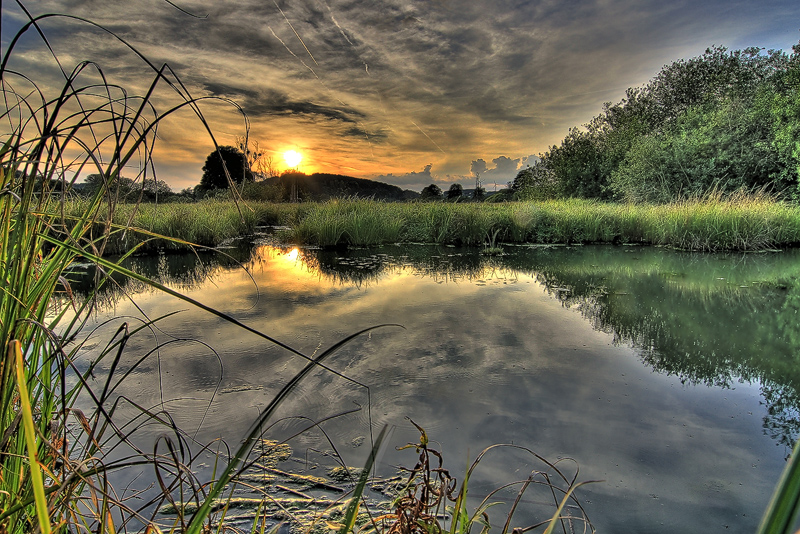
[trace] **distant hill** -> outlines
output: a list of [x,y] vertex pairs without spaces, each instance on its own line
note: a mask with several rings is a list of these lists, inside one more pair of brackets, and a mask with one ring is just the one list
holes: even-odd
[[299,200],[326,200],[330,198],[356,197],[361,198],[373,198],[379,200],[399,201],[417,198],[419,193],[409,190],[405,190],[393,185],[378,181],[328,173],[316,173],[309,175],[301,173],[287,173],[281,176],[266,179],[265,184],[282,186],[288,196],[293,182],[296,184]]

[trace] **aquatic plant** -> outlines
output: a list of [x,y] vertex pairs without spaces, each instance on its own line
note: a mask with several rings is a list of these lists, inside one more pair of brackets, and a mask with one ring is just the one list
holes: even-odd
[[[526,448],[512,445],[495,445],[483,450],[468,468],[460,485],[444,466],[442,453],[432,447],[425,429],[410,421],[420,432],[419,442],[408,444],[398,449],[414,449],[419,456],[413,468],[404,470],[406,479],[390,506],[391,512],[370,519],[360,530],[358,534],[372,532],[383,534],[464,534],[472,532],[473,526],[480,526],[482,534],[488,532],[492,525],[487,511],[500,503],[495,500],[501,491],[516,488],[516,495],[502,524],[501,534],[523,533],[542,527],[545,534],[549,534],[561,525],[564,532],[575,532],[578,524],[583,524],[585,532],[595,532],[575,494],[575,489],[595,481],[577,481],[578,469],[570,478],[561,466],[572,461],[563,459],[552,463]],[[468,502],[469,481],[486,456],[506,447],[525,452],[537,465],[525,479],[505,484],[486,495],[474,510],[469,511]],[[534,488],[542,488],[556,509],[551,515],[532,525],[512,528],[513,517],[522,499]],[[353,528],[345,523],[339,533],[344,534]]]

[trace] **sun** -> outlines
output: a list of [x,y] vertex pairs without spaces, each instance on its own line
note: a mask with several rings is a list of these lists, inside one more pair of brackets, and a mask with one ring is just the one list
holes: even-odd
[[290,150],[284,153],[284,158],[289,168],[296,168],[302,160],[303,156],[295,150]]

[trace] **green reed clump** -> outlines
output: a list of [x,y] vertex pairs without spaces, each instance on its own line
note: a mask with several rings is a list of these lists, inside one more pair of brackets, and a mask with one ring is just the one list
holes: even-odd
[[688,250],[757,250],[780,246],[791,246],[800,242],[800,207],[778,202],[764,195],[739,193],[725,198],[715,194],[709,198],[695,199],[659,206],[651,206],[643,208],[642,220],[648,240],[654,244],[665,245]]
[[[191,109],[203,123],[197,103],[167,69],[144,62],[154,75],[144,97],[110,84],[99,65],[81,61],[70,72],[48,42],[43,44],[63,77],[60,86],[53,87],[51,77],[38,86],[35,73],[21,74],[7,67],[21,39],[29,33],[44,38],[40,23],[60,16],[51,14],[33,18],[19,1],[16,5],[28,18],[6,44],[0,59],[0,216],[0,456],[0,532],[22,534],[33,532],[113,532],[133,518],[151,527],[142,511],[152,504],[171,498],[171,493],[190,479],[183,457],[135,449],[120,453],[140,424],[162,424],[169,430],[169,420],[138,406],[145,420],[122,426],[114,423],[118,400],[112,400],[117,365],[133,329],[125,325],[84,371],[75,367],[78,352],[91,334],[80,333],[91,313],[92,299],[74,300],[66,272],[74,262],[93,261],[106,273],[114,270],[170,293],[169,289],[101,258],[118,244],[130,255],[141,241],[125,241],[134,233],[158,239],[155,231],[179,232],[178,221],[161,214],[148,220],[133,207],[119,204],[115,189],[122,172],[140,164],[139,183],[147,177],[158,124],[180,109]],[[130,508],[109,485],[110,472],[141,464],[158,465],[164,485],[161,495]],[[99,174],[104,181],[90,199],[70,200],[70,188],[84,174]],[[164,85],[175,105],[159,114],[150,99]],[[111,369],[96,389],[89,385],[96,365]],[[174,428],[167,440],[184,450],[181,433]],[[242,232],[251,216],[240,214],[242,225],[230,231]],[[195,514],[192,520],[198,531],[206,516]],[[55,307],[57,293],[69,304]],[[156,221],[171,221],[172,227],[156,227]],[[97,289],[109,279],[99,275]],[[75,408],[78,397],[82,397],[82,409]],[[88,21],[70,19],[100,29]],[[136,229],[131,221],[141,216]],[[204,220],[213,219],[208,209]]]
[[363,200],[333,201],[321,204],[307,204],[306,212],[298,214],[292,237],[300,242],[321,245],[373,245],[398,242],[417,242],[472,246],[484,245],[493,236],[500,241],[516,243],[627,243],[660,245],[689,250],[757,250],[800,243],[800,207],[777,201],[764,195],[739,193],[725,197],[719,195],[664,205],[605,203],[592,200],[572,199],[503,203],[386,203]]
[[[213,247],[231,239],[252,235],[259,225],[289,225],[296,217],[297,205],[268,203],[238,203],[232,200],[207,199],[194,203],[143,204],[117,204],[113,213],[113,221],[109,221],[105,213],[101,214],[95,223],[96,233],[112,222],[125,230],[116,232],[107,239],[104,250],[105,254],[122,254],[136,247],[141,252],[151,252],[159,250],[189,250],[190,244]],[[65,202],[65,210],[72,216],[82,213],[90,202],[86,198]],[[155,236],[169,236],[168,240]]]

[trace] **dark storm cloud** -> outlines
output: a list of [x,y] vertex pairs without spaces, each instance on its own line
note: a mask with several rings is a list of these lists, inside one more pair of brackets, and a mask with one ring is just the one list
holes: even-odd
[[292,100],[289,96],[276,90],[267,89],[259,91],[242,88],[238,88],[218,83],[209,82],[205,84],[205,89],[213,95],[231,99],[239,102],[244,111],[251,117],[256,117],[274,115],[302,115],[310,117],[318,117],[339,122],[355,124],[364,119],[365,115],[353,109],[342,109],[320,105],[309,101]]

